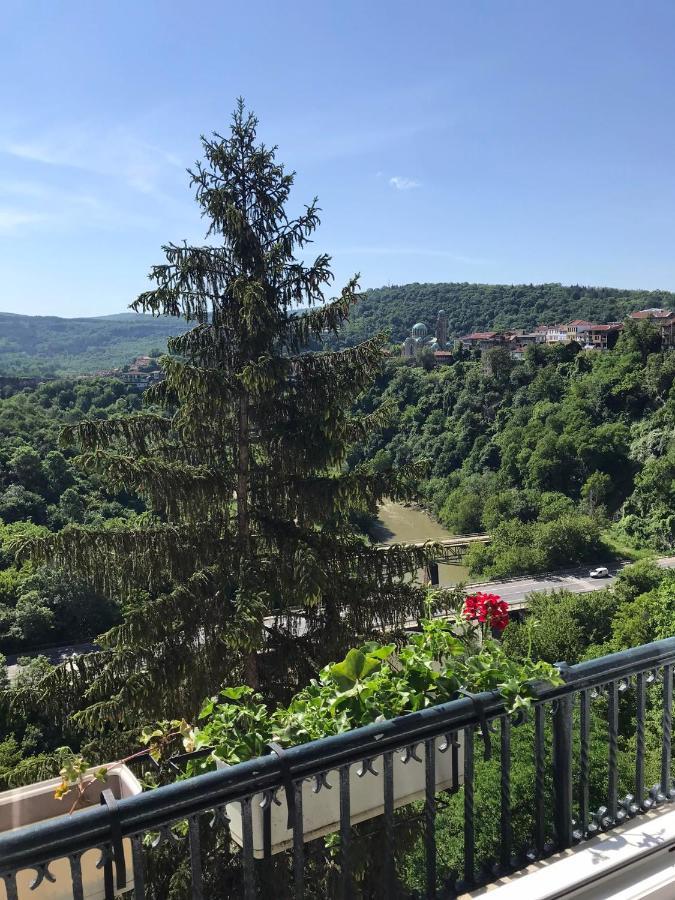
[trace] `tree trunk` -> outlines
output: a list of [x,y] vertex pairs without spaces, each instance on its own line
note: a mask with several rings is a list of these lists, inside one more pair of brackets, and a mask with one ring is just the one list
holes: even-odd
[[[248,487],[250,468],[249,400],[247,394],[243,392],[239,402],[238,467],[237,490],[237,512],[238,534],[240,551],[240,588],[245,590],[251,563],[251,548],[250,519],[248,505]],[[246,652],[244,663],[245,676],[247,684],[256,691],[259,687],[259,679],[257,649],[252,649]]]

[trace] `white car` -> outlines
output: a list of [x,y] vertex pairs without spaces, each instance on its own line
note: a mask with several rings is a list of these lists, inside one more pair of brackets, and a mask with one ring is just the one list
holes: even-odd
[[609,576],[609,570],[605,567],[601,566],[594,569],[589,573],[591,578],[603,578]]

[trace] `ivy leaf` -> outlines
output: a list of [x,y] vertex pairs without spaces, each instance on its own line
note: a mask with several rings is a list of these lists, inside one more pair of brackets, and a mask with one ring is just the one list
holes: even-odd
[[151,726],[145,726],[142,731],[140,737],[140,741],[146,745],[151,742],[155,738],[160,738],[164,736],[165,732],[159,728],[154,728]]
[[206,700],[203,704],[200,710],[198,715],[198,719],[201,720],[210,716],[211,716],[215,708],[216,698],[212,697]]

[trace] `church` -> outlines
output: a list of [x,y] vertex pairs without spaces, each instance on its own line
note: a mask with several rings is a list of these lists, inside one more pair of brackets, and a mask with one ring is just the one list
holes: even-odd
[[439,310],[437,317],[434,336],[430,336],[426,324],[422,322],[415,323],[411,330],[411,335],[404,340],[402,347],[402,357],[407,358],[413,358],[421,349],[428,348],[434,352],[447,350],[448,341],[448,317],[445,310]]

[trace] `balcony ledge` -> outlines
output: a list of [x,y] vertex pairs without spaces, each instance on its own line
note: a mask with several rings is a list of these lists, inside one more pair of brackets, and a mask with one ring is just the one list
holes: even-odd
[[461,900],[487,897],[492,900],[606,900],[671,900],[675,895],[675,808],[668,804],[593,838],[570,850],[556,854],[544,861],[535,863],[518,873],[462,896]]

